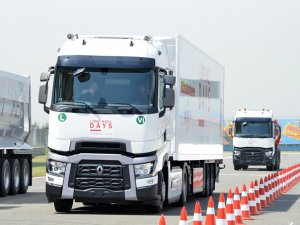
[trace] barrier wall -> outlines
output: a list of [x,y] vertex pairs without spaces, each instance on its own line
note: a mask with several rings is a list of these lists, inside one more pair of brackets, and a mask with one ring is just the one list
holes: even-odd
[[[280,124],[281,128],[281,137],[280,148],[283,150],[289,150],[287,149],[294,150],[300,150],[300,119],[279,119],[278,122]],[[229,126],[231,122],[231,120],[225,120],[224,123],[224,143],[225,149],[230,149],[226,146],[232,146],[232,139],[230,135],[229,134]]]

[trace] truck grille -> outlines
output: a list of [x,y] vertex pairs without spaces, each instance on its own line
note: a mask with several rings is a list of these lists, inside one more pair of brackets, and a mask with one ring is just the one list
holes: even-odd
[[83,190],[93,188],[99,188],[117,191],[126,189],[130,188],[129,175],[129,170],[128,166],[121,165],[119,162],[111,161],[83,161],[77,165],[76,169],[75,188]]
[[77,178],[76,181],[76,186],[78,189],[97,188],[105,188],[113,190],[123,190],[123,179],[119,179],[103,178]]
[[[98,176],[97,171],[97,166],[102,164],[79,164],[77,170],[77,176]],[[102,176],[119,177],[123,176],[122,175],[122,166],[118,165],[102,165],[103,169],[103,171]]]
[[263,151],[245,150],[247,151],[242,151],[241,154],[241,160],[245,161],[260,162],[265,160],[265,152]]

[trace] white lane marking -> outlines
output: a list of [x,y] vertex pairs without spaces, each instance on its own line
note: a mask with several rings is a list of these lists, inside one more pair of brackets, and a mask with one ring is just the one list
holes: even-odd
[[293,225],[295,223],[291,222],[289,225]]
[[[222,175],[229,176],[245,176],[245,174],[226,174],[220,173],[221,177]],[[247,174],[247,176],[261,176],[262,177],[266,175],[254,174]]]
[[31,179],[38,179],[45,178],[45,176],[42,176],[38,177],[34,177]]

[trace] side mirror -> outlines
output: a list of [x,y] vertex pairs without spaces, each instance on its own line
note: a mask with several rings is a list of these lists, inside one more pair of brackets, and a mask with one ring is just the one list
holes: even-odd
[[42,73],[41,73],[40,77],[40,81],[43,82],[44,82],[48,81],[50,74],[49,72],[44,72]]
[[45,85],[41,85],[39,91],[39,95],[38,100],[40,104],[44,104],[45,105],[47,101],[47,86]]
[[167,108],[171,108],[174,107],[175,103],[175,93],[173,89],[167,88],[165,90],[165,96],[163,100],[163,106]]
[[165,78],[165,84],[167,85],[171,85],[171,86],[175,85],[176,81],[176,77],[171,75],[165,75],[164,80]]

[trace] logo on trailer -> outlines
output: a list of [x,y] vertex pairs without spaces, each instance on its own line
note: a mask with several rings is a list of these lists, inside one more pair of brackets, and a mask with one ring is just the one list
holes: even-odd
[[60,113],[58,116],[58,120],[61,122],[65,122],[67,119],[67,115],[64,113]]
[[143,116],[139,116],[136,118],[136,122],[141,125],[145,123],[145,117]]

